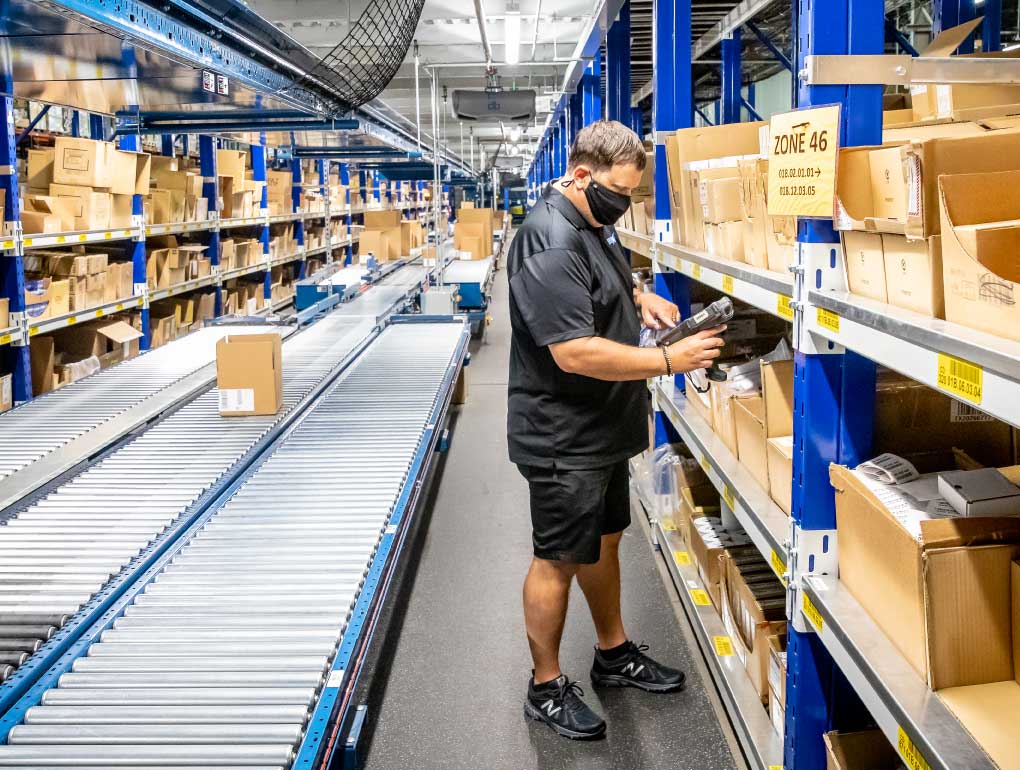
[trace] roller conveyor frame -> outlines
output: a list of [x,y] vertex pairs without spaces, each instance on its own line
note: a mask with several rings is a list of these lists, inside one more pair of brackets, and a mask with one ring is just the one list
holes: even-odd
[[[465,361],[470,334],[468,326],[461,321],[454,321],[462,327],[448,368],[437,391],[437,399],[430,412],[415,452],[355,603],[352,609],[325,685],[320,691],[292,767],[308,768],[327,765],[338,743],[336,738],[352,705],[349,698],[359,675],[361,654],[370,642],[376,626],[377,614],[396,569],[398,559],[408,527],[421,499],[427,478],[433,469],[456,379]],[[190,537],[178,537],[163,550],[109,608],[98,622],[92,625],[0,720],[0,739],[5,741],[10,730],[22,721],[27,710],[38,703],[45,691],[56,685],[57,681],[122,614],[180,552],[195,541]],[[317,395],[311,396],[291,412],[294,419],[263,444],[258,456],[228,485],[220,489],[214,501],[191,520],[188,532],[202,532],[204,524],[217,514],[236,491],[252,480],[258,470],[287,440],[293,431],[299,429],[302,417],[311,414],[323,396],[323,390],[317,390]],[[337,369],[324,388],[333,387],[350,365]],[[359,356],[366,352],[367,344],[360,348]]]

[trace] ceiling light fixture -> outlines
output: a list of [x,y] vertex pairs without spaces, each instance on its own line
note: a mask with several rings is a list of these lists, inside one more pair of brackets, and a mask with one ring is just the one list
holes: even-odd
[[520,47],[521,15],[518,7],[514,4],[514,9],[509,8],[512,4],[508,3],[507,11],[504,19],[505,33],[504,55],[506,64],[510,65],[517,64],[520,60]]

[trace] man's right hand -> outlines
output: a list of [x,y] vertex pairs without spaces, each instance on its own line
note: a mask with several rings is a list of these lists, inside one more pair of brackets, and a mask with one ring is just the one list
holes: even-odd
[[724,325],[710,330],[704,330],[674,343],[668,347],[670,358],[675,372],[680,373],[688,372],[709,367],[714,363],[714,359],[718,358],[725,343],[721,336],[727,327]]

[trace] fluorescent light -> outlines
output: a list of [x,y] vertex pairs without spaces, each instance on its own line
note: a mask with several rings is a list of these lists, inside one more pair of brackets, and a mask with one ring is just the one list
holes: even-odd
[[510,12],[508,11],[505,16],[505,32],[504,55],[506,64],[517,64],[520,60],[520,42],[521,16],[519,11]]
[[518,126],[513,126],[510,131],[510,141],[516,144],[520,141],[522,134],[521,128]]
[[1020,43],[1014,43],[1003,47],[1002,51],[1011,51],[1015,50],[1020,49]]

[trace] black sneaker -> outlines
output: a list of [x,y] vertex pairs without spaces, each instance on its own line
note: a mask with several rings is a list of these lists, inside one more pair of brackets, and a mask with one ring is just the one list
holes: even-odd
[[635,687],[649,692],[662,693],[677,691],[685,687],[685,673],[660,664],[643,653],[650,648],[646,644],[637,645],[632,642],[627,642],[629,648],[627,653],[609,661],[602,656],[600,650],[596,647],[591,676],[593,685],[612,687]]
[[557,680],[536,687],[533,678],[529,681],[528,694],[524,709],[525,715],[534,720],[544,722],[560,735],[576,740],[591,740],[603,737],[606,731],[606,723],[585,704],[581,697],[584,693],[578,684],[561,675]]

